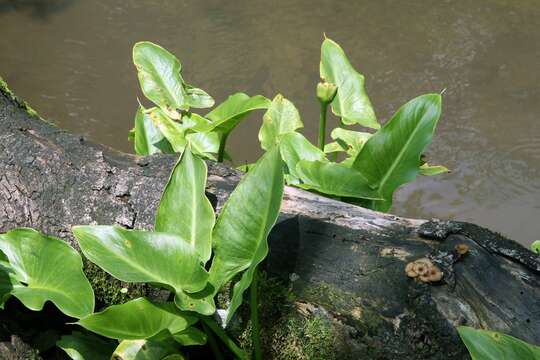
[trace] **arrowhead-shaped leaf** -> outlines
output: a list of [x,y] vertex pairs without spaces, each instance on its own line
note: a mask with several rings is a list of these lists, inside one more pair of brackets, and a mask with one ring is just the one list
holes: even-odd
[[197,154],[204,157],[212,160],[216,160],[215,154],[217,154],[219,150],[220,136],[215,132],[197,132],[187,134],[185,138],[191,145],[192,151]]
[[315,161],[322,161],[326,160],[325,155],[320,149],[313,145],[301,134],[297,132],[291,132],[286,134],[282,135],[279,148],[283,160],[287,166],[287,171],[286,178],[288,184],[299,184],[299,175],[296,170],[296,165],[300,160]]
[[183,80],[181,76],[181,65],[179,60],[172,54],[160,46],[150,42],[145,41],[136,43],[133,48],[133,60],[138,72],[138,76],[141,88],[145,96],[166,112],[171,114],[175,113],[177,109],[187,110],[189,105],[186,99],[187,94],[184,88]]
[[540,347],[530,344],[511,336],[496,332],[484,330],[477,330],[473,328],[460,325],[457,329],[461,338],[466,346],[473,360],[494,360],[505,359],[512,360],[525,359],[536,360],[540,359]]
[[207,167],[205,162],[199,158],[194,156],[189,148],[184,151],[174,169],[162,195],[156,216],[155,231],[177,234],[188,242],[198,253],[203,263],[207,262],[211,256],[212,240],[212,231],[215,221],[214,209],[205,194],[205,190],[207,175]]
[[273,100],[267,111],[263,117],[263,123],[259,132],[259,138],[261,146],[265,150],[269,150],[280,141],[280,136],[287,133],[295,131],[303,126],[299,113],[293,103],[286,99],[281,95],[277,95]]
[[401,185],[415,180],[419,170],[420,157],[426,146],[430,143],[441,112],[441,98],[439,94],[429,94],[417,97],[401,107],[395,115],[376,133],[366,142],[354,161],[352,167],[362,172],[368,180],[370,185],[378,190],[385,200],[376,202],[375,206],[376,210],[387,211],[391,208],[393,192]]
[[77,324],[95,333],[109,338],[133,340],[142,339],[147,339],[155,336],[165,330],[173,334],[183,331],[199,320],[194,316],[179,310],[173,303],[155,304],[144,298],[138,298],[120,305],[114,305],[107,308],[101,312],[95,313],[79,320]]
[[115,226],[75,226],[72,231],[80,245],[82,251],[87,258],[113,276],[120,280],[128,282],[150,282],[165,285],[171,288],[176,292],[184,291],[189,292],[196,292],[202,290],[207,284],[208,274],[200,262],[198,252],[186,240],[175,234],[130,230]]
[[268,108],[270,104],[270,100],[263,96],[258,95],[251,97],[243,93],[237,93],[230,96],[223,102],[205,116],[212,121],[213,132],[214,131],[224,134],[228,134],[250,113],[255,110]]
[[32,310],[41,310],[46,301],[52,301],[62,312],[71,317],[80,318],[92,313],[94,308],[94,294],[90,284],[82,270],[82,260],[79,254],[65,242],[53,237],[46,236],[32,229],[24,228],[19,228],[0,235],[0,249],[5,255],[9,261],[9,266],[18,282],[14,284],[11,293],[21,301],[24,305]]
[[10,267],[4,254],[0,250],[0,309],[3,309],[4,304],[11,295],[14,286],[15,286],[19,283],[15,277],[14,271]]
[[302,160],[297,163],[296,170],[300,179],[304,183],[297,185],[302,188],[314,190],[322,193],[336,196],[369,199],[381,199],[381,195],[368,184],[368,180],[362,173],[341,164],[327,162]]
[[115,343],[111,341],[107,341],[97,336],[90,333],[84,333],[75,331],[70,335],[65,335],[55,344],[67,353],[66,354],[73,360],[109,360],[116,347]]
[[341,117],[344,124],[348,125],[357,124],[367,127],[377,129],[381,127],[378,123],[372,106],[364,87],[364,76],[356,71],[350,63],[342,48],[335,42],[327,38],[323,42],[321,50],[320,76],[326,81],[337,85],[337,92],[331,104],[332,110],[334,114]]
[[247,269],[239,282],[234,285],[233,294],[226,322],[228,322],[241,303],[243,293],[251,284],[253,273],[258,265],[268,253],[267,237],[278,216],[284,188],[282,166],[278,147],[274,147],[272,150],[268,151],[244,177],[232,193],[222,209],[213,232],[214,256],[210,272],[210,281],[214,286],[216,290],[239,273]]

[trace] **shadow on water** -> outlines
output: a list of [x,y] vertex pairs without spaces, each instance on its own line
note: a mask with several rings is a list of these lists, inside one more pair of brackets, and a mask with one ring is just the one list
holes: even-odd
[[33,18],[39,20],[46,20],[53,14],[63,11],[78,0],[0,0],[0,13],[11,12],[21,12],[28,13]]

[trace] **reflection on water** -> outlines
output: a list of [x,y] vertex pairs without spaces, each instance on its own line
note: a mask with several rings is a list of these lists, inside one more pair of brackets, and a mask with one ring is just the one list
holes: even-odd
[[[317,129],[318,106],[313,92],[318,76],[319,48],[324,31],[345,48],[356,67],[366,74],[367,87],[380,119],[386,119],[405,101],[422,93],[446,90],[439,130],[428,153],[429,162],[446,164],[454,171],[450,175],[421,179],[418,183],[404,187],[398,194],[393,212],[411,217],[457,218],[485,225],[526,243],[540,237],[540,66],[540,8],[535,0],[400,1],[394,0],[330,1],[286,0],[271,2],[240,0],[225,3],[218,0],[143,0],[139,1],[83,0],[72,1],[0,0],[0,71],[16,92],[31,102],[38,111],[61,126],[122,150],[132,151],[126,137],[137,105],[138,85],[130,57],[132,43],[144,39],[158,42],[177,54],[183,62],[187,81],[205,89],[219,101],[235,90],[273,97],[278,90],[294,102],[302,113],[307,135],[314,141]],[[255,159],[260,153],[256,134],[261,123],[259,114],[247,120],[231,138],[231,153],[238,163]],[[27,14],[46,14],[46,22]],[[53,4],[45,11],[38,4]]]
[[37,19],[44,20],[48,19],[49,16],[63,10],[76,0],[0,0],[0,13],[15,11],[13,12],[24,12],[28,13],[33,17]]

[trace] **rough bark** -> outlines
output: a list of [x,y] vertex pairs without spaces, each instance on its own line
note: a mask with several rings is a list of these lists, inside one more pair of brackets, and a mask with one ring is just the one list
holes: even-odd
[[[463,324],[502,331],[536,344],[540,343],[540,259],[513,241],[471,224],[407,219],[371,211],[287,186],[280,218],[270,237],[270,255],[264,266],[268,273],[283,278],[282,287],[291,289],[292,295],[267,301],[282,300],[288,304],[273,303],[281,310],[268,312],[280,318],[273,324],[292,331],[288,334],[279,334],[279,329],[264,330],[274,337],[264,343],[271,358],[316,358],[328,351],[324,358],[437,359],[458,359],[466,357],[466,352],[455,330],[455,326]],[[150,229],[160,194],[175,160],[174,156],[137,157],[87,142],[84,138],[59,129],[41,119],[4,87],[0,92],[0,233],[19,226],[32,227],[61,238],[76,246],[70,233],[70,226],[78,224],[117,224],[130,228]],[[208,194],[218,210],[239,179],[239,172],[218,164],[209,163]],[[407,277],[404,272],[405,263],[429,255],[444,271],[443,281],[428,285]],[[119,285],[107,287],[113,281],[95,268],[87,267],[87,273],[96,288],[98,299],[104,304],[123,300]],[[294,331],[288,327],[297,324],[297,336],[309,336],[315,320],[322,339],[290,341]],[[470,247],[470,252],[456,262],[454,246],[463,243]],[[130,287],[129,296],[149,293],[145,287]]]

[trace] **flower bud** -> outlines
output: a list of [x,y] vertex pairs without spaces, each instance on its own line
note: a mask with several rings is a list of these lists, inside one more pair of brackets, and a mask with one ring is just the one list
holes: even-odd
[[335,84],[326,82],[319,82],[317,85],[317,97],[321,103],[326,103],[326,104],[331,102],[335,96],[337,91],[337,87]]

